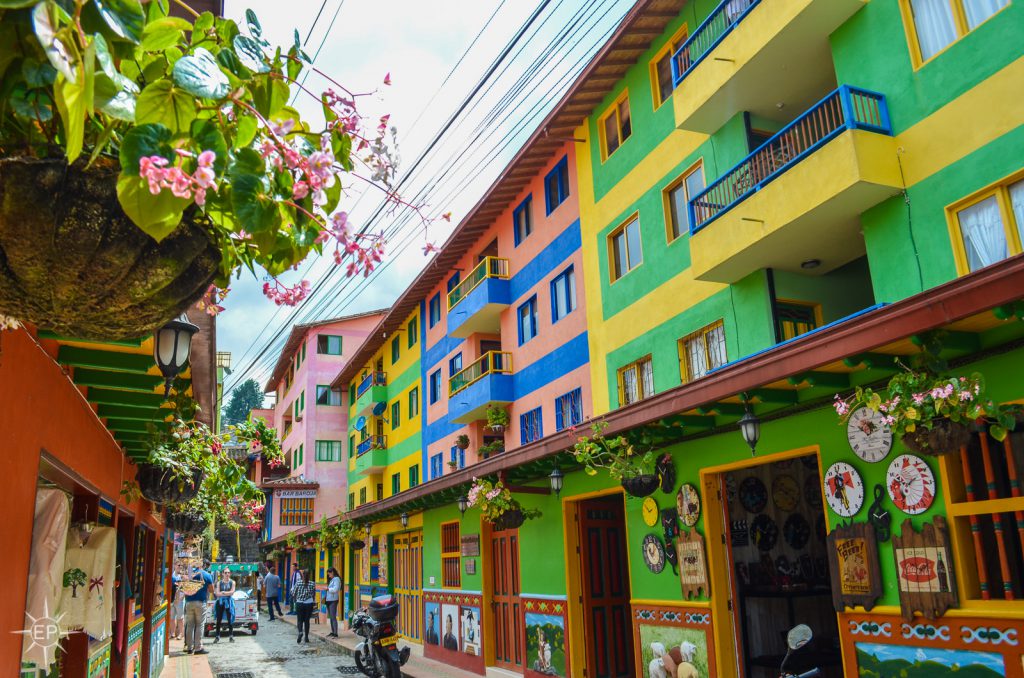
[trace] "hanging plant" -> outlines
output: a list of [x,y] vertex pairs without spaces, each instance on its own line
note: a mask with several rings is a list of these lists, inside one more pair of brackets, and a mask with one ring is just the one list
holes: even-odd
[[464,450],[468,449],[470,442],[468,435],[464,434],[460,434],[456,439],[456,445],[459,449]]
[[490,455],[504,452],[505,448],[505,444],[503,439],[497,439],[479,447],[478,454],[484,458],[488,458]]
[[510,417],[506,409],[497,405],[489,405],[486,410],[487,424],[490,429],[495,433],[499,433],[503,432],[509,423]]
[[[0,8],[0,84],[6,96],[0,111],[0,254],[6,264],[0,272],[0,313],[69,335],[111,340],[144,336],[200,299],[215,313],[232,276],[243,269],[263,268],[271,277],[263,293],[277,304],[295,305],[310,293],[308,280],[288,287],[276,278],[312,253],[333,247],[333,258],[349,275],[368,274],[383,260],[383,237],[363,232],[341,211],[342,187],[360,181],[378,188],[388,204],[415,212],[425,229],[430,219],[393,190],[397,153],[388,115],[370,121],[359,112],[360,101],[378,92],[354,93],[315,69],[302,48],[298,31],[291,47],[272,49],[255,14],[247,10],[244,28],[232,20],[193,12],[191,20],[168,16],[168,0],[13,1]],[[295,94],[314,98],[323,119],[305,119],[289,103]],[[331,83],[323,93],[310,92],[302,83],[310,69]]]
[[1015,426],[1017,417],[1023,409],[1016,405],[997,405],[986,395],[984,380],[980,373],[973,373],[969,376],[940,376],[928,370],[914,370],[902,365],[901,371],[891,378],[884,392],[858,387],[849,398],[843,399],[837,393],[833,404],[842,424],[847,422],[852,412],[861,407],[867,407],[882,414],[882,421],[889,426],[894,436],[899,437],[905,446],[918,453],[940,455],[956,452],[970,441],[970,425],[986,425],[991,436],[1001,442]]
[[528,519],[538,518],[542,515],[539,509],[524,509],[518,500],[514,498],[510,490],[499,481],[493,483],[484,479],[475,479],[467,495],[469,506],[479,509],[483,518],[494,525],[498,529],[512,529],[520,526]]
[[659,487],[660,481],[655,471],[656,455],[649,445],[635,445],[623,436],[609,438],[604,436],[603,432],[607,427],[607,422],[600,421],[592,424],[592,434],[588,436],[576,436],[572,452],[577,462],[583,465],[586,473],[592,476],[597,475],[599,469],[603,469],[614,479],[620,481],[626,492],[635,497],[649,496]]
[[268,466],[272,468],[282,465],[284,456],[276,430],[272,428],[261,418],[256,417],[228,428],[233,431],[237,440],[248,443],[250,449],[259,455]]

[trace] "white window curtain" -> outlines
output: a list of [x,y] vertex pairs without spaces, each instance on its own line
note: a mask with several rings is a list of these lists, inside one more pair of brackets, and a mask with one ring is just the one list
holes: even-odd
[[969,29],[973,30],[977,26],[1003,7],[1009,4],[1009,0],[963,0],[963,5],[968,24]]
[[957,36],[951,6],[949,0],[911,0],[911,5],[922,58],[924,60],[929,59],[955,40]]
[[708,358],[706,352],[706,348],[703,336],[698,336],[686,342],[687,364],[689,379],[694,380],[705,376],[708,370]]
[[1022,243],[1024,243],[1024,181],[1020,181],[1010,186],[1008,190],[1010,198],[1011,208],[1016,223],[1016,227]]
[[992,196],[974,205],[958,212],[958,218],[964,243],[970,270],[974,271],[994,263],[1009,256],[1005,233],[996,197]]

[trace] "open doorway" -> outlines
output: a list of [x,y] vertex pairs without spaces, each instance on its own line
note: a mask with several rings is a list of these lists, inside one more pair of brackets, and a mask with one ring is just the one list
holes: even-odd
[[630,616],[630,591],[623,498],[619,494],[580,501],[577,508],[578,527],[580,587],[585,648],[586,675],[598,678],[627,678],[634,674],[632,626]]
[[725,554],[730,573],[732,618],[739,674],[748,678],[776,678],[786,649],[786,631],[798,624],[808,624],[815,634],[811,645],[792,656],[785,669],[796,674],[818,667],[827,678],[842,676],[837,619],[833,605],[826,546],[826,530],[818,456],[810,453],[801,456],[765,461],[715,474],[711,480],[721,488]]

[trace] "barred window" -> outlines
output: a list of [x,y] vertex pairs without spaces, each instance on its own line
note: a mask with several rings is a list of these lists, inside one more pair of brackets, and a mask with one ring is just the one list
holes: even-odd
[[442,588],[459,588],[461,584],[461,568],[460,549],[461,543],[459,521],[441,524],[441,542]]
[[680,360],[680,374],[682,383],[687,383],[705,376],[710,371],[723,365],[727,362],[727,356],[723,321],[719,321],[679,340],[678,345]]
[[652,357],[649,355],[618,369],[619,403],[621,407],[649,397],[654,394]]
[[555,399],[556,425],[556,430],[560,431],[566,428],[580,424],[583,418],[581,389],[577,388],[562,396]]
[[540,407],[520,415],[521,437],[521,444],[524,445],[539,439],[543,436],[542,412]]
[[281,501],[281,526],[300,526],[313,524],[313,498],[283,498]]

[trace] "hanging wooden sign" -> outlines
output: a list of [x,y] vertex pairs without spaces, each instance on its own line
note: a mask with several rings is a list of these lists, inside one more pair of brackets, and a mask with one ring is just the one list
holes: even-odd
[[833,604],[837,612],[843,612],[846,607],[862,606],[869,611],[883,592],[875,531],[868,523],[851,523],[844,525],[837,525],[828,535],[828,553],[832,585]]
[[915,531],[909,518],[903,522],[901,534],[892,538],[898,581],[898,586],[902,615],[905,621],[910,622],[916,612],[933,621],[940,617],[951,607],[957,607],[959,603],[953,569],[946,520],[941,516],[936,516],[932,523],[925,523],[919,533]]
[[462,535],[460,541],[460,555],[463,557],[476,557],[480,556],[480,537],[479,532],[475,534],[470,534]]
[[687,530],[683,529],[676,540],[676,548],[683,600],[701,596],[710,597],[710,589],[707,572],[705,546],[703,538],[695,529]]

